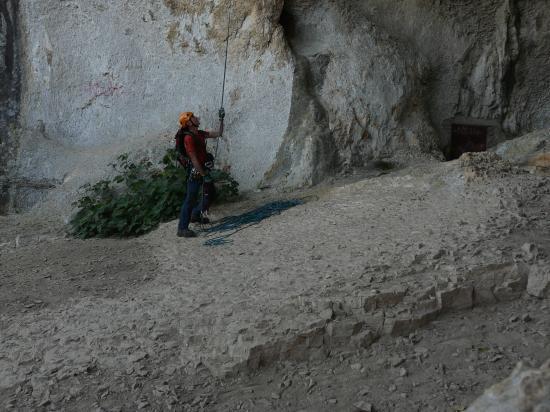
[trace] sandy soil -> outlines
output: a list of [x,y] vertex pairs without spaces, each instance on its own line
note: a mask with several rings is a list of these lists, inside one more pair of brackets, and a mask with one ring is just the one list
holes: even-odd
[[[176,238],[174,221],[139,239],[83,241],[67,238],[59,224],[23,216],[0,219],[0,406],[15,410],[221,410],[350,411],[371,404],[376,411],[462,410],[489,384],[507,375],[519,359],[537,365],[550,356],[548,301],[534,299],[512,284],[493,285],[494,297],[482,300],[472,291],[481,275],[509,272],[547,260],[550,255],[550,183],[548,177],[529,174],[483,159],[472,162],[431,163],[373,178],[348,180],[300,193],[262,195],[214,210],[214,218],[241,213],[275,198],[304,197],[305,203],[232,235],[228,244],[217,247],[203,246],[208,234],[192,240]],[[432,310],[418,322],[418,309],[441,299],[441,293],[470,290],[465,301],[458,299]],[[531,255],[521,249],[526,242],[535,246]]]

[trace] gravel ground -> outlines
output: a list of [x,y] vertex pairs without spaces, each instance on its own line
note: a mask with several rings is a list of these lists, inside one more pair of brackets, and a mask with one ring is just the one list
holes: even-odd
[[[227,410],[347,411],[370,402],[377,411],[416,410],[462,410],[489,384],[505,376],[521,358],[535,365],[549,357],[547,300],[536,300],[520,293],[492,304],[471,304],[437,315],[406,333],[385,333],[373,329],[380,311],[361,313],[362,333],[376,332],[367,344],[353,345],[354,332],[335,333],[339,325],[359,326],[356,310],[349,302],[380,296],[400,296],[399,302],[381,302],[383,325],[404,315],[403,303],[416,305],[420,295],[437,288],[462,287],[465,273],[486,273],[521,262],[527,266],[550,257],[550,183],[547,177],[523,173],[491,159],[484,158],[446,163],[432,163],[366,179],[352,179],[300,193],[262,195],[214,210],[214,218],[241,213],[275,198],[301,197],[305,203],[232,235],[225,246],[205,247],[206,233],[193,240],[176,238],[174,221],[139,239],[83,241],[67,238],[58,224],[23,216],[3,217],[0,222],[0,405],[16,410]],[[521,250],[525,243],[533,245],[531,257]]]

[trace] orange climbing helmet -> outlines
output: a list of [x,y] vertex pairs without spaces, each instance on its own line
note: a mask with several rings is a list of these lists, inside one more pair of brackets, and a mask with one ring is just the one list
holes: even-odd
[[186,126],[187,122],[194,116],[194,113],[192,112],[184,112],[180,114],[179,119],[179,123],[182,127]]

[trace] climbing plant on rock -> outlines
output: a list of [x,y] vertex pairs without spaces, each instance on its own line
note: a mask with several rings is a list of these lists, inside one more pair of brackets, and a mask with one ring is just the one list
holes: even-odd
[[[126,237],[142,235],[157,227],[159,223],[175,219],[178,215],[186,190],[187,173],[185,169],[176,166],[176,151],[169,149],[160,163],[160,168],[147,159],[132,162],[127,154],[120,155],[115,163],[111,165],[115,172],[115,177],[80,187],[84,195],[72,205],[79,209],[71,219],[69,232],[73,235],[80,238],[103,237]],[[217,187],[218,201],[226,201],[238,195],[238,183],[227,173],[220,170],[213,170],[211,175]]]

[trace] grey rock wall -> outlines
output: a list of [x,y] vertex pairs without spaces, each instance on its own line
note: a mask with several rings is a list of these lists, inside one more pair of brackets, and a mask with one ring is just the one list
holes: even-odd
[[444,130],[445,120],[457,117],[467,117],[499,121],[502,129],[501,140],[546,127],[550,124],[550,94],[548,69],[550,52],[550,9],[546,0],[469,0],[458,2],[447,0],[400,0],[389,2],[382,0],[358,1],[354,3],[365,12],[371,21],[399,43],[409,48],[428,62],[428,74],[424,79],[426,94],[425,104],[430,116],[431,123],[438,132],[441,147],[444,151],[448,148],[450,136]]
[[[67,202],[64,196],[86,181],[96,179],[117,154],[142,148],[154,152],[173,146],[173,136],[179,127],[177,121],[180,112],[190,110],[198,114],[207,128],[217,128],[217,112],[220,103],[227,20],[228,2],[197,1],[129,2],[23,0],[21,6],[25,54],[23,69],[24,85],[20,118],[23,125],[18,173],[22,177],[59,186],[62,205]],[[281,28],[276,24],[280,7],[275,2],[242,1],[233,9],[226,106],[228,114],[227,139],[220,143],[221,165],[231,165],[233,173],[245,189],[253,187],[273,161],[288,120],[293,61],[287,56]],[[39,200],[28,196],[21,203],[27,205]]]
[[294,89],[295,103],[291,113],[291,121],[277,162],[267,176],[280,184],[291,185],[317,182],[331,170],[344,170],[365,165],[370,159],[394,155],[398,151],[436,152],[438,148],[437,136],[429,121],[424,105],[425,91],[422,82],[428,71],[426,61],[379,29],[358,4],[342,0],[338,1],[286,1],[282,20],[291,49],[301,63],[297,67]]
[[191,2],[182,0],[147,1],[20,0],[22,94],[17,132],[19,143],[17,166],[5,167],[23,185],[15,191],[16,204],[25,208],[40,201],[55,186],[49,197],[64,206],[80,184],[101,177],[112,158],[125,151],[139,151],[155,155],[171,145],[179,111],[192,110],[201,116],[206,127],[215,127],[220,97],[224,47],[229,9],[232,17],[226,108],[228,113],[227,136],[220,144],[219,165],[230,168],[245,190],[261,185],[294,186],[317,183],[329,175],[367,165],[374,159],[413,156],[423,152],[442,159],[450,145],[449,120],[455,118],[481,119],[496,125],[492,143],[550,126],[550,10],[546,0],[426,0],[285,0],[199,0]]
[[466,412],[541,412],[550,410],[550,360],[538,369],[529,368],[525,364],[520,363],[513,372],[510,377],[488,389],[485,393],[468,408]]
[[539,129],[548,128],[550,124],[550,73],[548,69],[550,64],[550,6],[548,1],[542,0],[529,1],[528,0],[517,1],[518,16],[517,21],[519,44],[519,52],[512,71],[509,84],[510,94],[510,108],[505,120],[505,126],[512,134],[518,134]]

